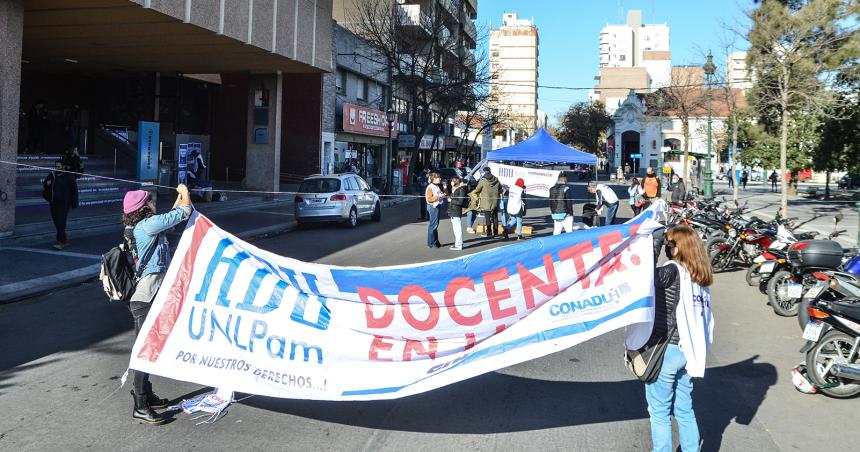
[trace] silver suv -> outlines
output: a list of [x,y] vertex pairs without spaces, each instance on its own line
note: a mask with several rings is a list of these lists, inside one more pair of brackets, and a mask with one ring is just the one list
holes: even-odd
[[296,222],[300,225],[311,222],[326,222],[330,221],[345,222],[347,226],[353,228],[357,226],[360,218],[369,218],[374,221],[380,221],[382,217],[382,207],[379,197],[361,177],[352,173],[325,175],[316,175],[306,178],[299,187],[294,206]]

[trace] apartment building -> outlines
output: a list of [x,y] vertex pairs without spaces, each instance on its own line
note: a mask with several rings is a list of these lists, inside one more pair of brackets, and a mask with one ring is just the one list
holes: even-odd
[[726,61],[727,80],[731,87],[744,90],[752,88],[753,80],[751,72],[747,67],[746,58],[747,54],[743,51],[737,51],[729,54]]
[[490,88],[497,93],[499,108],[508,119],[505,129],[496,129],[496,134],[505,134],[504,139],[500,139],[498,146],[502,147],[522,140],[534,133],[538,126],[538,111],[539,39],[538,30],[532,19],[521,19],[514,13],[507,13],[503,16],[501,28],[490,31],[490,71],[496,77]]

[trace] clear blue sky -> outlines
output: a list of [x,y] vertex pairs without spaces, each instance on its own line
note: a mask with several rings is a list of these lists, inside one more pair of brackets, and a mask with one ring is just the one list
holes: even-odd
[[[499,27],[504,12],[516,13],[522,18],[534,18],[540,36],[539,81],[540,85],[557,85],[579,87],[592,87],[599,68],[599,32],[608,23],[626,23],[627,10],[638,9],[642,11],[643,23],[668,23],[670,30],[670,43],[673,65],[703,64],[703,55],[711,48],[716,57],[730,33],[724,30],[724,24],[736,26],[743,18],[743,12],[753,7],[753,0],[479,0],[477,23],[482,30]],[[587,100],[587,90],[574,91],[540,88],[539,93],[539,108],[549,113],[551,123],[557,113],[564,111],[574,102]],[[742,47],[746,46],[741,42],[737,42]]]

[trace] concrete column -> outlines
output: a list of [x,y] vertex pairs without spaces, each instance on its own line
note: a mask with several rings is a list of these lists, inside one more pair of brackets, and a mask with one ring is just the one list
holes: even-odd
[[[245,182],[248,189],[266,191],[279,191],[282,127],[283,79],[282,73],[277,74],[253,75],[249,78],[248,127],[248,133]],[[260,102],[261,93],[266,99]]]
[[[23,0],[0,0],[0,160],[7,162],[16,162],[18,145],[19,110],[21,79],[21,65],[24,13]],[[13,234],[15,222],[16,186],[16,166],[0,162],[0,237]]]

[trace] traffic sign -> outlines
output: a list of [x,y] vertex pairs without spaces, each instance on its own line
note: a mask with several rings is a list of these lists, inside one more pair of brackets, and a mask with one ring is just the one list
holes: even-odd
[[642,158],[642,154],[631,154],[630,157],[634,159],[640,159]]

